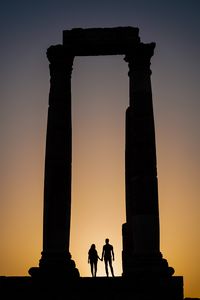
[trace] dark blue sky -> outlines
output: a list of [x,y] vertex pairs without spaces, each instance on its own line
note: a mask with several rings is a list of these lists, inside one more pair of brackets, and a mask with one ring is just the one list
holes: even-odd
[[[41,231],[43,179],[43,167],[49,82],[49,74],[46,50],[50,45],[62,43],[62,30],[74,28],[130,26],[138,27],[142,42],[156,42],[155,54],[152,60],[152,85],[156,126],[161,217],[161,239],[162,247],[177,271],[177,275],[184,275],[187,296],[200,296],[199,281],[200,276],[199,259],[199,230],[200,208],[199,199],[200,189],[199,182],[200,172],[199,167],[200,139],[199,134],[200,122],[199,118],[200,108],[200,0],[183,1],[179,0],[157,1],[140,0],[92,1],[45,1],[22,1],[1,1],[0,12],[0,35],[1,39],[0,58],[0,137],[1,143],[0,172],[0,234],[5,240],[2,247],[0,274],[23,274],[32,262],[30,256],[38,261],[41,248],[39,239],[32,240],[28,242],[34,249],[34,242],[38,248],[29,254],[23,255],[19,247],[16,253],[20,253],[22,259],[11,259],[12,249],[16,240],[30,239],[30,232]],[[128,88],[127,65],[118,58],[76,58],[74,65],[73,77],[74,116],[76,149],[87,147],[92,139],[91,124],[93,115],[98,122],[98,112],[103,111],[104,115],[99,113],[99,119],[103,118],[105,130],[111,115],[122,116],[112,122],[123,124],[124,111],[128,102]],[[116,136],[121,129],[116,124],[116,128],[109,131],[111,136]],[[26,234],[21,232],[24,222],[29,224]],[[76,161],[80,161],[83,154],[76,150]],[[177,235],[173,234],[176,226]],[[15,228],[15,235],[11,234]]]

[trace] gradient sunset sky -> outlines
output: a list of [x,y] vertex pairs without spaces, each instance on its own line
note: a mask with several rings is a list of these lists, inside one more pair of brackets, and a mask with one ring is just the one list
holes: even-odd
[[[156,42],[155,52],[151,61],[153,102],[156,132],[160,221],[160,246],[163,256],[175,270],[175,275],[184,277],[184,294],[188,297],[200,297],[200,149],[200,0],[187,1],[173,0],[163,1],[133,0],[79,1],[75,0],[39,1],[1,1],[0,12],[1,52],[0,59],[0,240],[0,276],[27,276],[29,267],[38,265],[42,249],[43,189],[44,160],[49,86],[49,73],[46,49],[51,45],[62,43],[62,30],[76,28],[131,26],[139,28],[139,34],[142,42]],[[104,242],[108,236],[115,251],[114,271],[119,277],[122,273],[121,258],[122,245],[121,228],[125,220],[124,157],[125,143],[125,111],[128,105],[128,67],[123,56],[99,56],[97,57],[75,57],[72,76],[73,157],[72,186],[72,211],[70,251],[82,276],[91,276],[87,256],[90,245],[95,243],[100,256]],[[104,265],[99,261],[97,276],[105,276]]]

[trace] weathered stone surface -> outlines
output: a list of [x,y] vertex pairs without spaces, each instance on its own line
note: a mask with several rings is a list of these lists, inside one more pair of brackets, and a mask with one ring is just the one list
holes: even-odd
[[147,278],[138,277],[133,279],[125,279],[121,277],[109,278],[103,277],[89,278],[87,277],[69,281],[52,279],[42,280],[35,280],[29,277],[5,277],[0,279],[0,294],[3,299],[9,300],[18,299],[22,300],[27,299],[54,299],[58,300],[63,299],[69,299],[78,300],[82,299],[93,300],[112,300],[110,299],[119,300],[166,300],[183,300],[182,277],[173,277],[169,279],[152,279],[151,277]]
[[127,52],[131,52],[134,48],[136,44],[140,43],[140,39],[138,35],[140,29],[133,27],[116,27],[114,28],[86,28],[88,29],[77,28],[63,31],[63,44],[67,51],[71,52],[73,55],[80,56],[109,55],[126,54]]

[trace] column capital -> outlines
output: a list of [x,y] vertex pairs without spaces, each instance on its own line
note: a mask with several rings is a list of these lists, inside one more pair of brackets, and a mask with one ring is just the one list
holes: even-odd
[[129,68],[129,76],[131,72],[135,70],[141,70],[139,71],[146,70],[150,70],[150,60],[154,53],[154,49],[156,45],[156,44],[152,42],[147,44],[143,43],[138,44],[131,53],[126,53],[124,60],[127,62],[128,62]]
[[71,76],[73,68],[74,55],[67,48],[60,44],[56,44],[58,45],[53,45],[48,48],[46,52],[47,57],[50,63],[49,65],[50,75],[50,82],[49,105],[56,105],[57,107],[61,104],[65,106],[67,105],[69,110],[71,110]]
[[60,44],[56,44],[58,45],[51,45],[47,50],[46,54],[48,59],[50,63],[66,62],[67,63],[71,57],[72,60],[75,57],[71,53],[67,52],[64,46]]
[[65,69],[65,70],[70,72],[71,74],[74,57],[74,55],[73,54],[66,50],[64,46],[60,44],[56,45],[53,45],[48,48],[46,54],[51,66],[55,67],[53,68]]

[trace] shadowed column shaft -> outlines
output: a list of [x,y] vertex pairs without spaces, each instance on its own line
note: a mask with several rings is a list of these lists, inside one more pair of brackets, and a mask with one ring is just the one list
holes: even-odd
[[127,221],[123,226],[123,276],[129,276],[142,275],[171,276],[174,272],[173,268],[169,267],[167,261],[163,259],[160,250],[159,216],[158,197],[157,169],[156,164],[156,150],[154,120],[152,97],[150,61],[154,51],[155,43],[147,44],[140,43],[132,53],[126,55],[125,60],[129,63],[130,95],[130,104],[126,112],[126,144],[125,159],[126,193],[126,215]]
[[50,62],[50,84],[49,103],[46,144],[45,169],[44,194],[44,213],[43,236],[43,256],[49,253],[55,255],[59,259],[64,259],[69,252],[70,228],[71,200],[71,171],[72,149],[71,114],[71,76],[73,60],[73,56],[64,54],[63,46],[59,45],[55,46],[51,46],[47,52],[47,56]]
[[126,203],[127,223],[131,231],[132,247],[133,253],[150,253],[159,252],[159,223],[158,202],[157,181],[156,158],[155,136],[151,84],[150,77],[151,73],[150,68],[150,61],[155,45],[156,44],[140,44],[133,54],[127,55],[125,59],[129,64],[130,94],[130,105],[127,110],[126,115],[126,154],[125,158],[126,170]]

